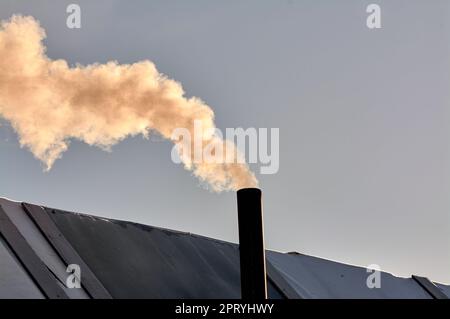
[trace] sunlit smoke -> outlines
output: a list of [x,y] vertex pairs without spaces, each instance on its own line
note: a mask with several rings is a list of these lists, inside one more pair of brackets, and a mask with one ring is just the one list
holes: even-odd
[[[132,64],[120,64],[116,62],[70,67],[65,60],[52,60],[46,56],[46,49],[42,42],[45,37],[45,32],[33,17],[13,16],[10,20],[1,22],[0,33],[0,116],[9,121],[17,133],[21,146],[27,147],[33,155],[45,164],[46,169],[50,169],[54,163],[68,148],[71,138],[105,149],[130,136],[140,135],[147,136],[154,130],[169,140],[174,129],[179,128],[193,129],[195,120],[201,121],[205,130],[214,129],[214,114],[211,108],[198,98],[185,98],[182,86],[159,72],[151,61],[143,61]],[[202,181],[207,183],[215,191],[234,190],[244,187],[257,187],[257,180],[245,163],[198,163],[184,157],[184,166]],[[202,142],[227,143],[212,135],[205,135]],[[176,144],[183,142],[174,140]]]

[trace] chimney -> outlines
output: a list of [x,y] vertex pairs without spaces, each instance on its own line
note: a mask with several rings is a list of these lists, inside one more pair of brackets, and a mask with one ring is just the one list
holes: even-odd
[[267,288],[266,275],[265,252],[263,227],[262,204],[262,194],[260,189],[254,188],[245,188],[237,191],[238,218],[239,234],[240,265],[241,287],[241,298],[247,300],[260,300],[267,299]]

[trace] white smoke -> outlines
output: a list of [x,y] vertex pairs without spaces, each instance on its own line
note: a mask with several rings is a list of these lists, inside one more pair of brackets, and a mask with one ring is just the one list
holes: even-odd
[[[192,132],[195,120],[201,121],[206,131],[214,130],[214,114],[211,108],[198,98],[185,98],[182,86],[159,72],[151,61],[143,61],[132,64],[120,64],[113,62],[83,66],[70,67],[65,60],[52,60],[46,56],[44,44],[45,32],[33,17],[13,16],[10,20],[1,22],[0,33],[0,116],[9,121],[19,136],[20,145],[27,148],[50,169],[55,161],[67,150],[70,140],[75,139],[106,149],[125,138],[140,134],[147,136],[153,129],[169,140],[175,128],[186,128]],[[184,158],[185,168],[192,170],[193,174],[210,185],[214,191],[231,190],[257,186],[257,180],[245,163],[194,163],[190,158]],[[227,143],[210,134],[203,137],[203,143]],[[172,141],[177,144],[184,141]]]

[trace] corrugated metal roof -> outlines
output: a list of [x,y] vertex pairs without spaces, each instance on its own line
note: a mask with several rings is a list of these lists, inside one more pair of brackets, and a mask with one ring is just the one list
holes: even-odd
[[[36,224],[22,204],[0,198],[0,204],[46,267],[50,269],[56,282],[63,284],[68,275],[65,267],[74,260],[82,264],[81,274],[82,290],[63,287],[69,298],[87,298],[93,296],[92,289],[106,289],[97,298],[110,296],[114,298],[240,298],[239,255],[238,245],[196,235],[128,222],[95,217],[46,208],[41,220]],[[399,278],[387,273],[381,273],[381,288],[369,289],[366,284],[368,274],[365,268],[352,266],[304,255],[286,254],[268,251],[267,256],[269,283],[269,297],[274,298],[288,297],[293,298],[431,298],[430,294],[411,278]],[[14,251],[6,247],[4,241],[0,241],[0,297],[36,298],[43,297],[38,287],[17,261]],[[92,272],[89,281],[95,284],[90,286],[83,282],[83,267]],[[437,288],[449,296],[450,286],[436,284]]]

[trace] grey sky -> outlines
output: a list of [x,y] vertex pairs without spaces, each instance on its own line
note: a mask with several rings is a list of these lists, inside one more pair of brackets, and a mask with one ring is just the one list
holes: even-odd
[[[132,1],[55,1],[4,1],[0,2],[0,18],[5,19],[16,13],[34,15],[47,30],[48,56],[84,64],[114,60],[125,64],[149,58],[162,72],[182,83],[188,96],[199,96],[215,110],[217,127],[280,127],[280,169],[278,174],[259,176],[264,196],[267,247],[282,251],[294,251],[358,265],[379,264],[383,270],[399,275],[419,274],[450,284],[450,4],[447,0],[421,1]],[[171,144],[156,137],[150,142],[138,137],[124,141],[108,153],[75,141],[49,173],[43,172],[43,165],[18,145],[16,135],[5,122],[0,127],[0,196],[109,217],[186,231],[237,242],[236,206],[234,193],[217,194],[204,190],[190,174],[170,160]],[[66,6],[73,2],[81,4],[83,28],[72,31],[65,26]],[[382,7],[382,30],[369,30],[365,25],[367,5],[374,2]]]

